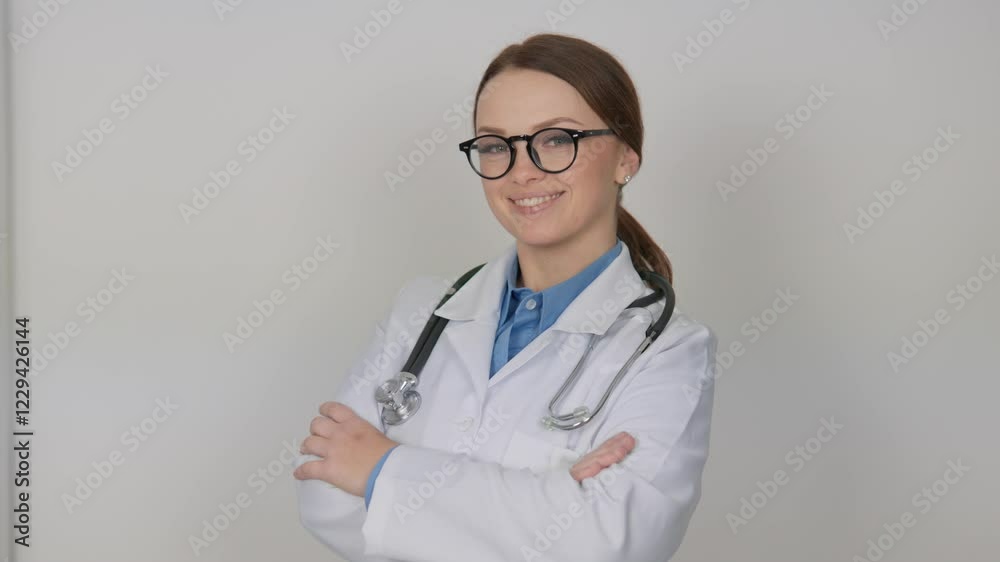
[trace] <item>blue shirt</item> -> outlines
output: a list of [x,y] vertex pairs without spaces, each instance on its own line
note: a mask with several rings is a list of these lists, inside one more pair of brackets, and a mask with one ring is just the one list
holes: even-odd
[[558,284],[538,292],[533,291],[526,287],[517,287],[516,282],[519,270],[519,260],[515,258],[507,273],[507,281],[500,307],[500,319],[491,362],[490,377],[541,333],[550,327],[568,306],[618,255],[621,251],[623,243],[619,238],[615,246],[574,276]]
[[[519,261],[516,256],[507,272],[505,289],[501,298],[499,321],[491,361],[490,378],[507,362],[555,322],[565,309],[621,252],[623,243],[619,237],[615,246],[571,278],[541,291],[535,292],[526,287],[516,287],[519,270]],[[367,482],[364,498],[366,509],[370,502],[376,479],[392,449],[383,456],[371,472]]]

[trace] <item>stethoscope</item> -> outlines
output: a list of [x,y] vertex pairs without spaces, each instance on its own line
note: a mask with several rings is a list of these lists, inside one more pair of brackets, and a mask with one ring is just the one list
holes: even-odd
[[[586,424],[599,413],[616,387],[634,362],[661,334],[672,315],[675,303],[675,295],[669,282],[662,276],[652,271],[642,270],[637,272],[642,279],[658,286],[653,293],[637,299],[628,305],[625,310],[636,308],[644,309],[664,296],[666,304],[658,319],[650,323],[643,339],[632,354],[619,370],[592,412],[585,404],[568,413],[558,414],[554,410],[563,397],[577,382],[584,363],[592,350],[603,337],[591,334],[587,347],[571,373],[547,406],[550,414],[540,420],[547,429],[573,430]],[[375,391],[375,399],[381,407],[381,420],[388,425],[399,425],[411,418],[421,406],[421,397],[416,388],[420,374],[432,350],[449,319],[438,316],[432,313],[407,361],[399,374],[381,384]],[[435,309],[441,306],[485,264],[481,264],[461,276],[448,290]]]

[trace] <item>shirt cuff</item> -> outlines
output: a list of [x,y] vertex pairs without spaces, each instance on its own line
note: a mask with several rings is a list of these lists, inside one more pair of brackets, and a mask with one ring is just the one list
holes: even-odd
[[382,457],[373,469],[370,474],[366,485],[364,499],[366,509],[368,508],[374,488],[376,479],[389,455],[398,445],[388,450]]

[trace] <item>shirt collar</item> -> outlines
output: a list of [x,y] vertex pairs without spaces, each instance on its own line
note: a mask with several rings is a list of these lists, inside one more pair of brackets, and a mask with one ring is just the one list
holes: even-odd
[[[632,300],[650,294],[654,291],[646,285],[633,265],[629,246],[623,243],[620,253],[570,304],[551,327],[554,330],[569,333],[589,333],[603,335]],[[506,270],[517,256],[516,242],[510,242],[502,252],[480,266],[480,270],[446,302],[435,310],[434,315],[454,321],[466,321],[445,329],[445,334],[457,339],[467,330],[476,330],[471,326],[477,326],[483,345],[493,346],[495,339],[501,299],[505,301]],[[450,281],[438,278],[441,285],[437,294],[443,294]],[[464,339],[464,343],[473,343],[473,339]],[[595,309],[600,309],[603,313],[595,315]]]
[[535,297],[539,301],[540,309],[540,331],[552,325],[566,308],[621,252],[624,243],[618,237],[615,245],[581,271],[567,280],[538,292],[533,292],[525,287],[516,287],[516,281],[519,270],[519,261],[516,254],[506,272],[506,283],[500,310],[500,323],[504,321],[509,313],[510,306],[525,298]]

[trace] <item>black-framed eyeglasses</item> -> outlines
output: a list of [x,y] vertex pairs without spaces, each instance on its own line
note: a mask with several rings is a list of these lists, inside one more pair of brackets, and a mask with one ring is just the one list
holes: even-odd
[[481,135],[459,144],[459,150],[465,153],[472,168],[477,174],[486,179],[496,179],[502,177],[513,168],[516,155],[515,141],[524,140],[531,160],[538,168],[547,173],[559,173],[569,168],[576,161],[579,139],[616,133],[610,129],[600,129],[584,130],[554,127],[548,127],[531,134],[514,135],[506,138],[495,134]]

